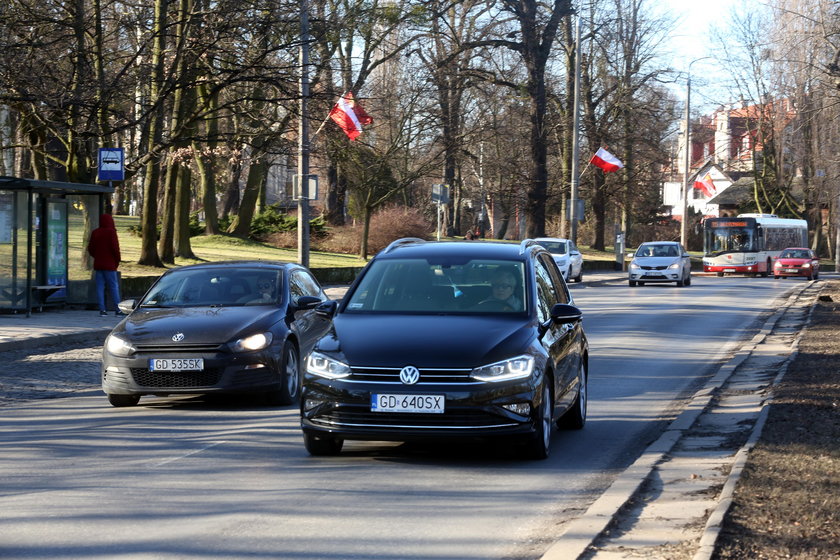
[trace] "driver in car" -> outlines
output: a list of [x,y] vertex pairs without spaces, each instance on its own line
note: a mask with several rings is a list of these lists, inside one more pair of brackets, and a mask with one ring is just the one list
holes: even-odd
[[523,309],[521,300],[516,296],[517,290],[516,274],[510,270],[501,268],[494,272],[491,282],[492,293],[490,297],[479,303],[479,305],[487,307],[512,311],[520,311]]

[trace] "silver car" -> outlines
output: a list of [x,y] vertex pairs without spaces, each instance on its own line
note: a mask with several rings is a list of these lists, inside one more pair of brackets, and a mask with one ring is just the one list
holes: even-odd
[[534,240],[549,251],[566,281],[582,282],[583,256],[573,240],[561,238],[538,238]]
[[627,255],[632,259],[629,266],[629,286],[643,285],[647,283],[664,283],[675,282],[677,286],[689,286],[691,282],[691,264],[689,255],[680,243],[667,241],[645,242],[638,247],[635,253]]

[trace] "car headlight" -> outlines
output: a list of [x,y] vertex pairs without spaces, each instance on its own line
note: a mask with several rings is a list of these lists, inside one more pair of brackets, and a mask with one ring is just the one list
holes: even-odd
[[803,268],[809,268],[811,267],[811,263],[805,263],[800,266]]
[[533,371],[534,359],[532,356],[523,355],[517,357],[476,368],[471,372],[470,377],[482,381],[496,382],[529,377]]
[[113,355],[120,356],[127,356],[133,354],[136,349],[131,343],[117,335],[112,334],[107,337],[105,344],[106,351]]
[[677,261],[673,263],[667,268],[671,269],[675,269],[674,270],[681,268],[681,265],[680,261]]
[[638,270],[641,268],[637,262],[635,261],[631,261],[629,268],[632,270]]
[[776,268],[780,268],[782,267],[782,263],[778,261],[774,264],[775,269]]
[[273,337],[272,333],[268,332],[260,333],[239,339],[231,343],[231,347],[234,352],[242,352],[262,350],[271,344]]
[[351,370],[350,366],[340,361],[318,352],[312,352],[307,359],[307,372],[318,376],[333,379],[338,379],[346,377],[351,374]]

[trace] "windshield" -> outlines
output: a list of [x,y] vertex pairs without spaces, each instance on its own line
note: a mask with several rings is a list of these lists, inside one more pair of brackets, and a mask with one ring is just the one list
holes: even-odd
[[518,261],[476,260],[454,263],[431,263],[423,259],[383,259],[374,261],[347,302],[345,311],[354,312],[479,313],[514,313],[526,311],[526,300],[524,286],[524,263]]
[[804,259],[809,259],[811,254],[806,250],[784,250],[779,256],[779,258]]
[[752,252],[758,250],[757,241],[755,234],[755,229],[751,228],[731,227],[713,227],[706,230],[705,246],[707,254],[716,254],[728,252]]
[[547,249],[550,253],[555,254],[564,254],[568,252],[567,247],[567,242],[563,241],[539,241],[538,244]]
[[680,256],[677,246],[669,244],[643,244],[638,249],[636,253],[636,257],[675,257]]
[[153,287],[140,303],[140,307],[186,307],[264,305],[277,305],[279,296],[279,282],[281,278],[279,271],[250,268],[217,268],[215,269],[185,269],[177,270],[163,276]]

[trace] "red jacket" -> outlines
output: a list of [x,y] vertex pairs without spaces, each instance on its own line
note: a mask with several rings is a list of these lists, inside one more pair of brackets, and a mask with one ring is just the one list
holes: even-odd
[[93,266],[94,270],[117,270],[121,259],[120,249],[117,234],[112,216],[107,214],[102,214],[99,221],[100,226],[92,231],[87,249],[88,253],[92,256],[94,261]]

